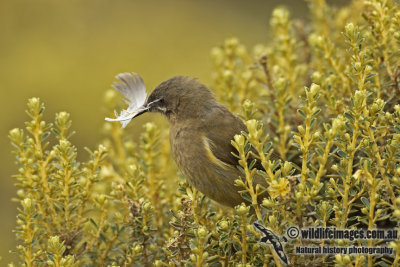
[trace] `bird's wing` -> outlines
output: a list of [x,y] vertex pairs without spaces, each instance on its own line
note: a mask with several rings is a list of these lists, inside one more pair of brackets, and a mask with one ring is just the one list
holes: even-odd
[[246,127],[241,120],[232,114],[226,109],[222,107],[217,106],[209,110],[204,121],[204,126],[206,129],[206,137],[209,141],[211,150],[215,157],[227,164],[234,166],[238,165],[238,159],[233,156],[231,152],[237,153],[236,149],[232,146],[231,141],[235,135],[247,130]]
[[[217,159],[236,168],[238,164],[238,159],[231,153],[239,154],[232,145],[231,142],[236,134],[240,134],[243,131],[247,132],[247,128],[242,121],[231,113],[223,106],[217,106],[208,110],[208,112],[203,121],[206,137],[210,142],[209,146],[212,152]],[[254,166],[254,167],[260,170],[263,170],[261,163],[258,159]],[[248,161],[249,165],[254,158],[250,156]],[[275,157],[277,158],[275,153],[271,158]]]

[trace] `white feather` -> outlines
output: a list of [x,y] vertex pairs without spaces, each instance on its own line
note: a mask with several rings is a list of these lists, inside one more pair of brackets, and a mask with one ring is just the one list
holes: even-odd
[[119,115],[114,111],[116,118],[105,118],[106,121],[119,121],[124,129],[126,126],[136,114],[146,109],[144,105],[147,97],[146,89],[142,77],[135,73],[121,73],[115,77],[121,82],[115,82],[112,87],[117,90],[126,98],[125,102],[129,105],[127,109],[121,111]]
[[134,106],[138,107],[142,106],[145,102],[147,94],[146,93],[146,89],[143,80],[139,74],[133,73],[120,73],[115,78],[122,82],[114,82],[113,87],[126,97],[128,101],[127,102],[130,106]]

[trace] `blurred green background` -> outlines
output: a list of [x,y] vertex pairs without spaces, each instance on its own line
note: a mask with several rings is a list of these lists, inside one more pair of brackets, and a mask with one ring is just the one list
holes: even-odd
[[[102,106],[104,92],[114,80],[114,76],[121,72],[137,72],[143,76],[148,89],[152,90],[160,82],[174,75],[187,75],[196,77],[206,84],[210,84],[212,67],[209,55],[211,48],[222,43],[225,38],[234,36],[250,47],[258,43],[268,42],[268,22],[272,9],[278,5],[287,5],[295,18],[307,18],[307,2],[295,0],[244,1],[240,0],[203,1],[175,0],[168,1],[106,0],[65,1],[43,0],[0,0],[0,99],[1,103],[0,118],[0,158],[1,162],[0,175],[0,246],[1,266],[15,259],[16,255],[10,255],[8,251],[15,248],[14,228],[17,204],[10,202],[16,191],[11,177],[16,171],[10,145],[7,138],[8,131],[15,127],[21,128],[27,117],[25,113],[27,99],[34,96],[39,97],[45,102],[46,108],[45,120],[53,121],[55,112],[66,110],[71,113],[73,128],[77,132],[71,141],[77,146],[81,159],[87,159],[83,146],[93,148],[101,139],[100,131],[105,115]],[[154,119],[153,115],[146,115],[129,125],[128,131],[136,131],[144,121]]]

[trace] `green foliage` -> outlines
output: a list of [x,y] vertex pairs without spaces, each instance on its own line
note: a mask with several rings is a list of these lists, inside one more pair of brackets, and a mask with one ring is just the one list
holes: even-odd
[[[278,235],[284,235],[288,227],[333,226],[344,229],[360,227],[372,229],[389,225],[399,227],[400,217],[400,105],[397,105],[399,85],[400,11],[395,3],[389,0],[354,1],[342,9],[331,8],[322,0],[308,0],[312,16],[310,24],[293,21],[285,7],[273,11],[271,21],[271,43],[256,46],[252,54],[235,38],[228,39],[224,44],[212,50],[215,80],[213,87],[219,100],[244,119],[249,132],[234,137],[232,141],[242,174],[235,182],[247,203],[230,209],[218,206],[180,178],[171,160],[166,129],[161,130],[153,123],[145,123],[139,144],[133,143],[127,133],[116,123],[105,123],[103,129],[105,139],[94,152],[86,148],[90,158],[85,163],[77,160],[77,149],[69,142],[71,122],[68,112],[57,113],[54,124],[43,122],[44,104],[37,98],[29,99],[27,112],[30,118],[24,129],[11,129],[9,137],[15,148],[18,170],[15,176],[20,205],[16,233],[19,244],[16,249],[22,266],[231,266],[282,266],[274,251],[258,242],[260,237],[251,224],[257,219]],[[294,239],[284,245],[293,266],[314,265],[362,266],[389,265],[397,266],[400,259],[400,241],[389,242],[396,254],[385,258],[374,255],[299,256],[294,254],[294,247],[307,241]],[[107,91],[105,101],[108,112],[122,105],[115,91]],[[253,179],[256,174],[263,175],[269,187],[254,186]],[[259,170],[246,160],[251,156],[257,158],[265,169]],[[335,240],[329,245],[348,246],[354,244],[347,240]],[[371,247],[383,244],[370,240],[353,242]],[[277,161],[270,158],[274,150],[282,159]],[[267,192],[263,200],[258,196]]]

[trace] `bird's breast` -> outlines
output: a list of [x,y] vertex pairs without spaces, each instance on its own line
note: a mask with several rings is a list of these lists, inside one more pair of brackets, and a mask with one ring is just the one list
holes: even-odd
[[172,153],[175,160],[179,168],[190,181],[197,187],[201,182],[198,178],[198,172],[201,165],[207,165],[203,158],[204,150],[201,143],[201,137],[202,133],[198,131],[198,130],[195,126],[188,124],[190,125],[178,125],[174,127],[171,127],[170,134],[170,140]]
[[222,204],[231,206],[232,204],[242,200],[237,192],[238,188],[234,184],[234,180],[238,178],[239,174],[237,168],[229,165],[217,159],[211,150],[212,144],[206,139],[204,130],[200,127],[189,123],[182,125],[171,125],[170,134],[170,140],[172,153],[178,167],[189,181],[193,185],[204,194]]

